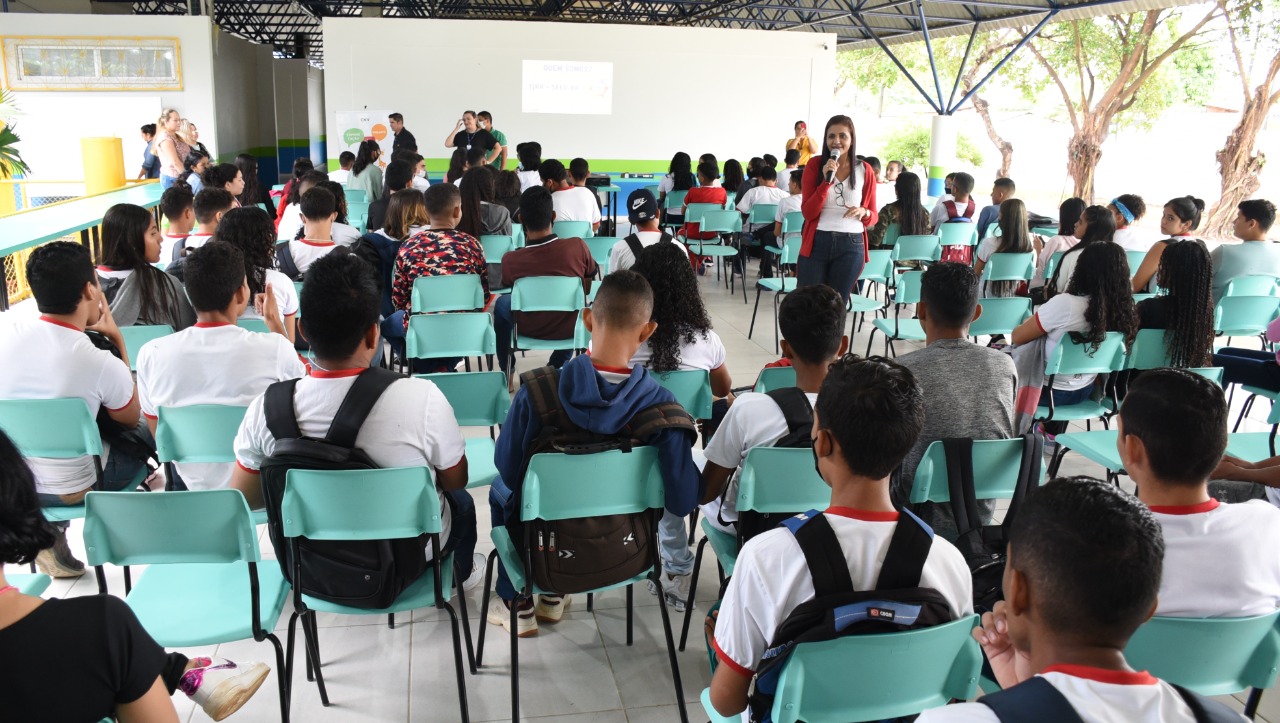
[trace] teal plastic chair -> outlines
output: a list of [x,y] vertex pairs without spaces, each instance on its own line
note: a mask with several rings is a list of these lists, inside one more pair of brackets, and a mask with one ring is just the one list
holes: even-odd
[[939,228],[938,233],[941,246],[976,246],[979,242],[976,223],[943,223]]
[[276,184],[271,186],[271,190],[283,190],[286,184]]
[[364,189],[344,188],[344,195],[349,204],[356,203],[369,203],[367,193]]
[[500,264],[504,255],[517,247],[514,237],[509,235],[483,235],[479,238],[484,253],[486,264]]
[[1187,368],[1186,371],[1198,374],[1214,382],[1220,387],[1224,387],[1224,375],[1225,369],[1221,367],[1196,367],[1192,368]]
[[623,239],[615,237],[592,237],[584,239],[593,259],[600,269],[599,273],[601,277],[610,273],[610,260],[613,247]]
[[[696,255],[713,257],[717,262],[717,275],[723,268],[727,285],[732,293],[736,293],[736,275],[732,273],[727,260],[738,255],[737,245],[742,229],[742,216],[737,210],[726,210],[715,204],[689,204],[686,213],[686,222],[699,223],[699,236],[703,233],[715,233],[718,237],[711,239],[686,238],[684,242],[690,251]],[[744,304],[748,301],[745,283],[743,288]],[[725,243],[726,237],[730,237],[730,243]]]
[[[513,286],[511,298],[511,308],[513,312],[555,311],[579,315],[585,304],[585,298],[582,279],[568,276],[538,276],[521,278]],[[524,350],[545,350],[578,349],[574,339],[539,339],[520,334],[518,321],[514,326],[512,352]]]
[[[231,464],[235,462],[234,441],[245,415],[247,407],[239,406],[202,404],[177,407],[159,407],[157,411],[156,440],[158,460],[168,466],[169,478],[173,479],[173,463],[216,463]],[[260,523],[266,521],[264,515]]]
[[516,248],[525,247],[525,236],[522,224],[513,221],[512,226],[511,235]]
[[[84,535],[88,564],[96,568],[100,594],[108,593],[103,565],[112,564],[125,567],[126,601],[143,626],[159,645],[166,648],[214,645],[248,639],[271,642],[275,652],[282,720],[289,720],[291,661],[275,634],[290,588],[274,559],[259,567],[258,535],[243,494],[231,489],[168,493],[90,492],[86,497]],[[131,586],[129,566],[148,565]]]
[[748,340],[752,337],[757,316],[759,303],[762,292],[769,291],[773,293],[774,324],[775,338],[775,354],[779,350],[779,332],[777,323],[778,309],[783,296],[794,291],[797,287],[798,279],[794,276],[787,276],[783,275],[784,266],[797,264],[801,243],[801,239],[797,236],[786,241],[782,249],[782,253],[778,261],[778,275],[770,278],[757,279],[756,286],[757,293],[748,334]]
[[[806,448],[755,447],[748,451],[739,475],[736,502],[739,515],[744,512],[775,513],[797,513],[812,510],[824,510],[830,506],[831,488],[818,474],[814,466],[812,449]],[[693,611],[702,559],[708,543],[716,557],[721,584],[733,574],[739,550],[738,537],[714,526],[705,516],[700,522],[704,535],[698,544],[688,600],[686,604],[679,649],[684,651]]]
[[895,263],[909,261],[937,262],[941,258],[941,245],[939,236],[929,235],[904,235],[898,237],[897,242],[892,249],[891,258]]
[[[1016,485],[1024,446],[1021,438],[999,440],[973,440],[972,454],[976,499],[1012,499]],[[913,505],[926,502],[941,503],[950,502],[949,478],[943,441],[934,441],[927,448],[915,473],[909,499]],[[1043,483],[1045,471],[1042,466],[1037,486]]]
[[1214,318],[1214,330],[1218,335],[1228,337],[1228,344],[1233,336],[1247,337],[1265,335],[1267,325],[1280,313],[1280,297],[1272,296],[1224,296],[1215,307]]
[[1250,690],[1244,710],[1245,717],[1254,719],[1264,690],[1275,685],[1280,662],[1280,611],[1266,615],[1240,618],[1186,618],[1154,617],[1139,628],[1130,640],[1124,654],[1130,665],[1139,670],[1147,670],[1160,679],[1189,689],[1206,696],[1228,695]]
[[591,227],[591,223],[587,221],[555,221],[553,224],[553,231],[559,238],[587,238],[593,236],[593,231]]
[[1131,278],[1135,275],[1139,269],[1142,262],[1148,252],[1132,250],[1125,250]]
[[1023,253],[993,253],[988,259],[984,266],[981,279],[983,286],[984,296],[988,290],[988,285],[993,282],[1008,281],[1030,281],[1034,274],[1035,268],[1035,253],[1032,251]]
[[130,370],[135,372],[139,349],[147,342],[173,334],[175,329],[169,325],[143,325],[137,326],[119,327],[130,361]]
[[[881,249],[873,249],[867,252],[868,257],[859,278],[864,284],[877,285],[885,290],[883,296],[887,305],[888,301],[888,294],[887,289],[891,286],[894,279],[893,249]],[[868,297],[874,297],[874,291],[868,290]]]
[[[1046,387],[1051,387],[1056,375],[1106,374],[1123,370],[1127,361],[1123,335],[1118,332],[1107,332],[1103,340],[1096,350],[1091,350],[1089,344],[1075,342],[1070,335],[1065,335],[1046,361]],[[1100,419],[1106,424],[1106,418],[1112,411],[1101,403],[1090,400],[1070,405],[1056,406],[1052,400],[1052,395],[1041,394],[1041,402],[1036,413],[1036,421],[1070,421]],[[1112,410],[1117,405],[1112,397]]]
[[1050,284],[1053,278],[1055,272],[1066,252],[1064,251],[1058,251],[1051,254],[1045,265],[1044,278],[1046,286]]
[[676,228],[683,225],[684,220],[681,215],[687,191],[669,191],[665,196],[662,203],[665,218],[674,215],[681,218],[681,222],[673,222],[669,220],[664,220],[662,224],[663,228]]
[[900,225],[897,221],[889,224],[886,228],[885,234],[881,242],[881,246],[886,249],[895,245],[900,234]]
[[[884,318],[875,319],[869,336],[866,356],[870,355],[875,333],[879,331],[884,337],[885,353],[896,356],[896,350],[893,346],[894,341],[910,340],[924,341],[925,335],[919,319],[901,319],[903,305],[920,303],[922,271],[908,271],[898,276],[894,301],[894,315],[892,319]],[[903,240],[916,237],[902,236],[894,250],[904,248]]]
[[756,203],[751,207],[747,221],[750,225],[766,224],[772,227],[776,219],[778,204]]
[[1049,238],[1059,235],[1059,228],[1054,226],[1043,226],[1039,227],[1032,227],[1031,233]]
[[487,358],[492,370],[492,358],[496,353],[496,333],[491,315],[485,312],[460,312],[458,313],[418,314],[410,316],[406,337],[406,354],[409,359],[432,358],[463,358],[469,371],[471,357]]
[[1169,357],[1165,341],[1165,329],[1141,329],[1137,334],[1126,359],[1126,369],[1146,370],[1173,366]]
[[735,208],[737,197],[736,191],[726,191],[726,201],[723,207],[726,210],[730,210]]
[[1031,315],[1031,299],[1023,297],[1007,297],[1003,298],[984,298],[980,300],[982,314],[970,325],[969,333],[976,340],[978,336],[1009,335]]
[[464,440],[468,464],[468,488],[487,486],[499,475],[494,463],[495,429],[505,421],[511,402],[506,376],[500,370],[487,372],[422,374],[414,376],[432,381],[439,388],[451,405],[455,418],[460,426],[489,427],[490,437],[469,437]]
[[656,382],[673,393],[677,400],[694,419],[711,419],[714,396],[712,392],[709,372],[705,370],[679,370],[668,372],[650,372]]
[[271,333],[265,321],[259,318],[243,318],[237,320],[236,325],[248,331],[259,333]]
[[317,612],[351,615],[389,615],[430,607],[446,610],[450,618],[461,721],[469,721],[458,612],[462,619],[469,660],[474,660],[465,597],[457,588],[458,613],[448,602],[461,581],[456,579],[452,554],[441,555],[442,513],[437,489],[426,467],[362,470],[288,470],[281,505],[284,537],[288,540],[294,561],[299,560],[299,539],[340,541],[402,539],[429,536],[431,556],[426,572],[398,595],[392,606],[381,609],[356,608],[315,598],[300,591],[307,585],[300,564],[294,564],[293,612],[289,622],[289,636],[292,643],[296,622],[301,618],[309,672],[313,672],[323,706],[329,705],[319,652]]
[[774,389],[796,386],[796,373],[794,367],[787,366],[769,367],[762,369],[753,388],[755,393],[765,393]]
[[7,583],[18,589],[18,593],[34,596],[41,596],[51,583],[51,578],[47,575],[39,573],[13,573],[5,575]]
[[[94,416],[90,414],[87,404],[79,397],[41,400],[0,400],[0,427],[24,457],[39,457],[65,459],[92,456],[95,475],[95,488],[100,488],[103,474],[102,442]],[[86,512],[82,503],[74,506],[42,508],[46,519],[56,522],[82,518]],[[147,474],[143,469],[126,490],[141,483]]]
[[[657,522],[663,507],[663,485],[656,448],[643,446],[626,453],[618,450],[585,455],[537,454],[530,459],[522,487],[520,520],[527,523],[538,519],[552,521],[654,511],[653,543],[651,549],[653,567],[644,573],[615,584],[585,592],[591,594],[622,587],[627,588],[627,646],[633,642],[633,585],[648,580],[657,581],[661,566],[657,543]],[[524,554],[516,546],[505,526],[495,526],[490,533],[496,549],[489,556],[481,610],[488,610],[494,564],[500,559],[521,599],[528,599],[535,594],[559,594],[539,587],[526,575],[530,559],[528,552],[533,546],[528,538],[532,525],[525,525]],[[683,723],[688,723],[669,614],[664,595],[658,597],[678,709]],[[515,616],[519,608],[513,604],[510,629],[512,722],[519,720],[519,648]],[[480,627],[476,659],[478,667],[482,662],[486,625]],[[600,485],[602,470],[607,470],[609,485]]]
[[411,310],[412,314],[463,311],[472,311],[485,308],[485,296],[479,275],[473,274],[452,274],[454,275],[420,276],[415,279],[411,289]]
[[784,217],[782,224],[782,236],[779,240],[784,240],[790,237],[794,234],[802,234],[804,221],[803,214],[800,210],[787,213]]
[[1248,275],[1234,278],[1228,282],[1224,292],[1224,296],[1273,296],[1280,295],[1280,278],[1267,275]]
[[[775,723],[836,723],[897,718],[944,706],[953,699],[966,700],[975,696],[983,653],[971,633],[979,619],[975,614],[941,625],[903,632],[850,636],[829,641],[797,645],[782,669],[771,714]],[[710,688],[703,690],[701,702],[712,723],[739,723],[741,716],[723,717],[710,704]]]

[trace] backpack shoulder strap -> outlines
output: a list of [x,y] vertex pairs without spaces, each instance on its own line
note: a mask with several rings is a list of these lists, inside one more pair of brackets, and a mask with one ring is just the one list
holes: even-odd
[[637,262],[644,247],[638,238],[638,235],[633,233],[624,239],[633,255],[634,258]]
[[889,546],[876,583],[876,590],[898,590],[919,587],[923,569],[928,557],[933,540],[933,531],[928,525],[908,510],[903,509],[896,524]]
[[972,198],[972,196],[970,196],[965,210],[964,217],[971,219],[976,208],[975,203]]
[[299,280],[300,273],[292,254],[289,243],[281,243],[276,246],[276,257],[279,270],[292,280],[296,281]]
[[671,428],[688,430],[696,435],[697,427],[691,415],[677,402],[672,401],[655,404],[638,412],[623,428],[623,435],[642,443],[646,443],[661,432]]
[[793,434],[802,429],[811,429],[813,422],[813,408],[804,391],[797,387],[782,387],[765,392],[777,405],[783,414],[788,428],[788,435]]
[[1043,439],[1037,434],[1032,432],[1022,436],[1023,446],[1018,476],[1013,496],[1001,526],[1005,533],[1007,540],[1007,534],[1023,500],[1028,493],[1038,487],[1041,474],[1041,466],[1043,462]]
[[976,701],[990,708],[1002,723],[1083,723],[1082,718],[1063,694],[1043,677],[1035,676],[1015,686],[980,698]]
[[950,503],[953,516],[957,525],[958,537],[982,526],[978,511],[972,460],[972,439],[964,438],[949,438],[943,440],[948,480]]
[[404,377],[389,370],[374,367],[360,373],[344,398],[326,435],[325,440],[348,449],[354,448],[359,430],[374,406],[383,393],[390,385]]
[[1169,684],[1174,688],[1191,710],[1197,723],[1239,723],[1241,716],[1222,703],[1211,699],[1177,685]]
[[293,404],[294,393],[298,378],[273,383],[267,388],[264,398],[264,412],[268,429],[275,440],[288,439],[296,439],[302,436],[297,423],[296,414]]
[[521,385],[525,387],[530,401],[541,422],[543,428],[571,429],[575,427],[561,405],[558,390],[559,370],[549,366],[531,370],[520,375]]
[[953,200],[944,201],[944,206],[948,213],[948,218],[951,219],[958,217],[958,213],[957,208]]
[[814,586],[816,598],[841,593],[855,592],[848,565],[838,538],[824,514],[815,509],[783,521],[782,525],[792,533],[804,554]]

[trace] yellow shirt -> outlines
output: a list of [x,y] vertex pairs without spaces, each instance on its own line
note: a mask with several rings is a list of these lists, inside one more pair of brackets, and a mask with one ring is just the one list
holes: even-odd
[[789,138],[785,146],[786,150],[795,149],[799,150],[800,154],[798,165],[802,168],[807,162],[811,156],[818,152],[818,149],[814,148],[812,139],[806,135],[801,139]]

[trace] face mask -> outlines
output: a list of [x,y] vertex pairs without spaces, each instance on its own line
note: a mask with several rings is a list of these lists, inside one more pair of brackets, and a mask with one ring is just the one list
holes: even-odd
[[423,178],[427,175],[425,170],[420,170],[415,172],[415,177],[419,178]]
[[811,452],[813,456],[814,462],[814,466],[819,478],[822,478],[822,475],[819,463],[819,458],[816,451],[816,445],[811,447]]

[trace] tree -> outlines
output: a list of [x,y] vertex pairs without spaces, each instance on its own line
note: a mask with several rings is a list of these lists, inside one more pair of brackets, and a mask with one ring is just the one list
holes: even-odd
[[[1102,146],[1115,126],[1125,124],[1148,125],[1171,103],[1204,92],[1213,79],[1188,75],[1180,79],[1175,65],[1165,66],[1222,11],[1215,6],[1185,32],[1179,32],[1180,11],[1159,10],[1066,22],[1055,26],[1054,32],[1031,41],[1027,46],[1062,96],[1073,131],[1067,150],[1067,170],[1074,182],[1074,195],[1087,200],[1093,199],[1096,167],[1102,156]],[[1202,71],[1212,67],[1208,54],[1203,47],[1185,48],[1195,56],[1187,65]]]
[[[918,168],[927,165],[930,145],[930,129],[920,124],[914,124],[896,130],[886,138],[882,151],[886,158],[901,161],[908,168]],[[973,166],[979,166],[985,161],[981,153],[967,136],[960,134],[957,140],[957,157]]]
[[14,131],[14,120],[18,114],[12,94],[6,90],[0,90],[0,179],[8,179],[17,174],[25,174],[29,172],[29,168],[22,159],[16,146],[20,139]]
[[[1274,0],[1244,0],[1232,7],[1219,0],[1219,7],[1227,18],[1227,31],[1243,101],[1240,119],[1216,155],[1221,175],[1221,196],[1209,211],[1202,233],[1211,236],[1228,236],[1239,203],[1258,191],[1260,187],[1259,175],[1266,161],[1265,154],[1255,150],[1257,137],[1272,107],[1280,98],[1280,89],[1274,89],[1280,69],[1280,37],[1276,29],[1280,16]],[[1255,81],[1253,72],[1258,62],[1268,62],[1260,78]]]

